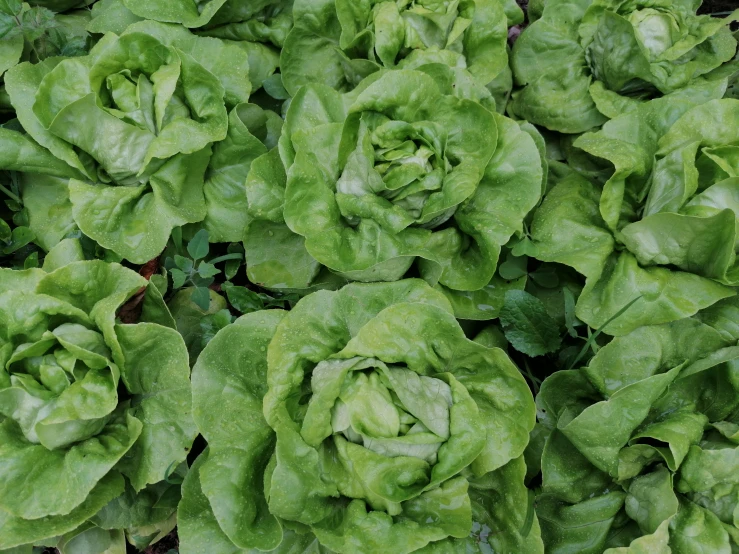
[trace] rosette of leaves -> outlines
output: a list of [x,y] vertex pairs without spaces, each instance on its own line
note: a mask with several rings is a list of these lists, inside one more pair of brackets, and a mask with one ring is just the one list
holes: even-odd
[[587,277],[587,284],[577,302],[577,317],[597,329],[631,300],[640,298],[624,315],[608,325],[603,332],[614,335],[625,334],[639,326],[663,323],[687,317],[727,296],[733,296],[739,280],[736,258],[739,183],[736,156],[739,135],[733,122],[739,115],[739,100],[721,98],[726,84],[718,81],[645,103],[605,124],[600,132],[581,135],[573,145],[610,164],[609,179],[601,186],[573,173],[554,186],[535,213],[531,227],[529,253],[541,260],[568,264]]
[[401,278],[415,262],[426,281],[457,291],[481,291],[493,278],[502,245],[522,229],[524,216],[538,203],[542,184],[542,162],[534,138],[517,123],[489,111],[474,101],[453,97],[449,83],[440,82],[418,70],[394,70],[373,75],[350,93],[342,94],[324,85],[305,85],[291,102],[278,147],[254,161],[246,182],[249,219],[244,241],[249,280],[269,288],[304,289],[320,284],[326,275],[323,267],[353,281],[393,281]]
[[532,396],[519,372],[503,351],[468,340],[454,318],[445,297],[418,279],[389,283],[351,284],[337,292],[319,291],[301,299],[291,311],[268,310],[247,314],[219,332],[203,351],[193,371],[194,417],[209,446],[188,472],[177,516],[182,554],[263,551],[366,553],[383,552],[543,552],[533,511],[528,510],[522,453],[534,420]]
[[287,37],[281,56],[282,83],[293,97],[301,86],[311,83],[323,83],[341,91],[351,90],[366,76],[383,68],[416,68],[431,64],[447,66],[460,87],[471,89],[478,98],[494,108],[495,104],[491,91],[499,97],[501,112],[512,86],[507,53],[508,18],[512,26],[523,21],[523,14],[515,2],[500,2],[496,0],[428,0],[404,1],[296,0],[293,10],[295,25]]
[[731,298],[701,313],[699,318],[689,318],[662,325],[642,327],[605,345],[583,369],[556,372],[545,380],[537,400],[539,419],[534,436],[540,445],[542,485],[536,503],[543,539],[550,552],[607,553],[611,554],[719,552],[729,554],[739,547],[739,381],[736,319],[737,301]]
[[180,27],[149,22],[133,25],[122,35],[106,34],[87,56],[69,59],[53,58],[35,65],[24,63],[13,68],[6,76],[6,85],[18,118],[27,134],[1,129],[2,153],[0,167],[23,172],[22,198],[29,214],[29,224],[41,246],[48,250],[75,226],[99,244],[136,263],[144,263],[161,253],[173,227],[202,221],[208,212],[202,184],[211,158],[212,143],[226,139],[229,125],[228,107],[246,101],[250,92],[246,53],[217,39],[195,36]]
[[524,31],[514,45],[512,60],[515,81],[524,88],[514,93],[511,108],[517,115],[532,122],[563,133],[579,133],[589,130],[622,113],[631,104],[673,92],[695,83],[734,57],[737,43],[727,25],[738,17],[734,14],[724,19],[696,14],[700,0],[547,0],[541,17]]
[[[38,269],[21,271],[0,269],[0,406],[0,466],[4,477],[0,486],[0,548],[6,549],[21,545],[65,542],[80,534],[105,535],[123,547],[123,529],[156,537],[158,530],[168,532],[166,521],[171,520],[180,490],[161,482],[186,456],[197,433],[191,414],[191,391],[186,347],[158,293],[143,277],[117,264],[94,261],[71,262],[48,273]],[[116,311],[143,288],[145,299],[139,324],[116,323]]]

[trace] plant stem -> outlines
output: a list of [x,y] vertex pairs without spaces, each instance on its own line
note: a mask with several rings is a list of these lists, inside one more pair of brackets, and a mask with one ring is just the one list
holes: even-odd
[[237,260],[243,259],[243,255],[240,253],[232,253],[228,254],[212,259],[207,262],[213,265],[221,262],[231,260]]
[[633,304],[639,300],[642,296],[640,295],[629,302],[615,314],[610,318],[590,336],[568,369],[574,369],[577,363],[585,354],[590,347],[605,328],[609,324],[614,320],[619,317],[630,308]]
[[3,192],[13,200],[20,204],[22,204],[22,199],[7,188],[1,184],[0,185],[0,191],[2,191]]

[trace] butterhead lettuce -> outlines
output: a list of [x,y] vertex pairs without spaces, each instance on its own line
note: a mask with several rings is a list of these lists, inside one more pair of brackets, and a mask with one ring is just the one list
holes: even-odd
[[689,318],[662,325],[641,327],[603,347],[584,369],[557,372],[545,380],[537,399],[541,432],[546,437],[541,457],[542,487],[536,503],[544,541],[553,552],[584,552],[617,554],[645,552],[684,553],[703,550],[728,553],[737,548],[739,535],[739,482],[736,471],[739,452],[737,417],[739,406],[739,381],[737,377],[738,336],[721,319],[736,310],[735,299],[717,305],[699,318]]
[[52,58],[35,65],[23,62],[6,75],[6,86],[25,133],[3,129],[3,168],[23,172],[23,199],[29,213],[30,225],[43,249],[50,249],[71,229],[78,228],[101,245],[134,262],[143,263],[161,253],[173,227],[201,221],[207,212],[203,191],[204,176],[212,153],[211,145],[226,138],[228,129],[228,107],[246,101],[251,91],[247,73],[231,71],[249,68],[246,53],[217,39],[196,37],[184,30],[148,21],[130,27],[124,35],[107,34],[85,57],[65,59]]
[[[140,504],[152,506],[154,489],[185,458],[197,432],[191,414],[191,395],[187,350],[181,336],[171,327],[171,318],[155,290],[146,293],[152,306],[144,308],[142,322],[134,324],[116,323],[116,312],[124,302],[149,284],[143,277],[117,264],[100,261],[72,262],[52,271],[0,269],[0,415],[0,473],[0,548],[37,543],[74,531],[99,516],[95,527],[105,530],[137,526],[135,514],[122,512],[127,501],[116,500],[125,492],[133,499],[141,492]],[[150,513],[149,525],[160,521]],[[115,525],[121,518],[129,523]]]
[[525,465],[521,456],[534,421],[533,402],[524,380],[504,352],[466,339],[445,297],[418,279],[391,283],[351,284],[337,292],[319,291],[304,298],[290,312],[264,311],[247,315],[220,331],[204,350],[193,370],[195,419],[209,446],[188,472],[179,511],[180,548],[183,554],[232,552],[240,550],[283,551],[299,546],[340,553],[479,552],[494,551],[543,552],[535,519],[526,525],[528,501],[523,481]]
[[534,215],[531,227],[531,253],[539,259],[571,265],[588,279],[577,305],[578,318],[598,328],[630,301],[639,298],[625,316],[610,323],[603,331],[617,336],[643,325],[664,323],[690,316],[723,298],[734,295],[736,284],[737,205],[734,199],[738,191],[732,154],[737,138],[734,124],[739,102],[733,99],[719,99],[725,88],[718,82],[694,90],[692,95],[673,95],[647,102],[605,124],[600,132],[583,134],[574,144],[590,154],[608,161],[613,166],[609,179],[601,186],[573,172],[554,186]]
[[661,96],[681,89],[709,77],[711,72],[734,57],[738,45],[727,25],[738,16],[734,14],[724,19],[696,14],[700,0],[547,0],[541,17],[523,32],[514,46],[512,59],[515,81],[524,88],[514,93],[510,109],[520,117],[553,130],[565,133],[580,133],[599,126],[624,111],[629,104]]
[[501,246],[522,229],[524,216],[537,204],[542,188],[542,160],[534,138],[518,124],[488,110],[476,102],[453,95],[450,83],[417,70],[397,70],[373,74],[352,92],[342,94],[324,85],[305,85],[291,102],[278,147],[254,161],[246,182],[249,219],[244,241],[249,280],[273,288],[307,289],[322,280],[326,269],[347,279],[363,281],[399,280],[415,262],[426,281],[459,291],[482,290],[494,277]]
[[462,85],[474,88],[480,99],[495,105],[491,93],[499,97],[502,109],[510,90],[511,77],[507,62],[507,12],[517,24],[522,20],[520,10],[514,2],[501,3],[497,0],[387,1],[365,0],[354,2],[347,0],[296,0],[293,10],[295,25],[287,37],[281,55],[281,68],[284,87],[293,95],[305,84],[322,83],[341,91],[351,90],[366,76],[383,68],[401,68],[412,69],[427,65],[447,67]]

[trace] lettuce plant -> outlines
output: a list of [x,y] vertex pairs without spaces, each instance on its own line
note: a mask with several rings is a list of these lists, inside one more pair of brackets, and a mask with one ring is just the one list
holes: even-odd
[[549,552],[564,552],[624,554],[651,553],[734,552],[739,544],[739,384],[736,318],[737,302],[733,299],[718,304],[698,316],[661,325],[641,327],[603,347],[584,369],[557,372],[544,381],[537,402],[540,421],[534,434],[543,445],[541,457],[542,488],[536,502],[543,538]]
[[113,32],[120,34],[130,25],[145,21],[153,21],[181,25],[190,28],[199,35],[214,37],[227,40],[246,54],[249,61],[248,77],[255,89],[260,88],[265,80],[271,76],[279,65],[280,50],[292,25],[291,0],[263,0],[248,2],[213,0],[204,3],[191,0],[101,0],[92,6],[92,20],[88,27],[89,32],[102,33]]
[[144,263],[161,252],[173,227],[201,221],[207,213],[202,184],[211,156],[211,144],[227,137],[229,118],[227,108],[249,99],[250,84],[247,75],[248,61],[245,52],[216,39],[196,37],[183,29],[147,21],[130,27],[122,36],[107,34],[87,56],[67,59],[55,58],[33,65],[26,63],[14,67],[6,76],[7,88],[18,118],[27,134],[2,129],[0,167],[24,172],[23,200],[39,245],[48,250],[75,226],[101,245],[136,263]]
[[392,281],[401,278],[416,260],[425,280],[458,291],[481,291],[493,278],[501,248],[523,225],[523,219],[541,196],[542,164],[535,138],[514,121],[487,110],[478,103],[452,95],[451,85],[416,70],[396,70],[372,75],[351,93],[342,94],[324,85],[305,85],[291,102],[278,147],[253,162],[246,183],[250,217],[244,240],[249,280],[268,287],[304,289],[326,281],[322,266],[347,279],[363,281]]
[[[116,324],[116,312],[122,304],[149,284],[143,277],[117,264],[100,261],[84,261],[68,263],[53,271],[0,269],[0,473],[0,549],[36,543],[69,533],[77,534],[92,527],[103,530],[152,525],[160,522],[150,509],[168,487],[159,483],[185,458],[197,433],[191,414],[191,391],[186,347],[154,286],[145,288],[146,299],[140,324]],[[135,504],[150,510],[141,522],[141,513],[125,511]],[[159,515],[166,520],[174,509],[165,510],[163,499]]]
[[[731,99],[709,101],[688,111],[669,126],[671,118],[662,123],[667,130],[655,144],[652,137],[638,139],[626,156],[618,157],[611,153],[617,148],[630,142],[623,131],[606,128],[601,133],[583,136],[576,144],[592,154],[603,157],[613,163],[616,173],[605,185],[601,209],[611,228],[619,230],[621,240],[642,265],[671,265],[734,286],[739,285],[739,269],[736,264],[735,247],[737,232],[739,173],[734,160],[738,150],[739,133],[731,122],[739,116],[739,101]],[[646,107],[620,120],[620,124],[633,125],[635,118],[663,114],[666,109],[674,116],[681,109],[673,103]],[[647,188],[643,185],[646,176],[652,176]],[[656,154],[654,161],[648,158]]]
[[537,259],[568,264],[587,277],[587,284],[577,303],[577,317],[594,327],[600,327],[627,302],[639,297],[626,316],[611,323],[604,331],[618,336],[644,325],[664,323],[688,316],[736,292],[731,288],[739,284],[736,256],[739,183],[734,154],[739,137],[733,121],[739,116],[739,100],[720,99],[725,87],[718,82],[691,89],[691,94],[677,94],[647,102],[605,124],[600,132],[581,135],[574,145],[612,164],[611,175],[602,187],[574,173],[559,182],[547,195],[531,224],[532,253]]
[[503,351],[468,340],[454,318],[446,298],[419,279],[389,283],[351,284],[337,292],[319,291],[300,300],[292,311],[268,310],[245,315],[219,332],[203,351],[193,371],[194,413],[197,425],[209,444],[187,474],[178,516],[181,553],[252,551],[391,552],[543,552],[536,519],[529,513],[522,454],[534,421],[533,400],[524,379]]
[[696,82],[734,57],[738,45],[727,25],[738,16],[733,15],[723,20],[706,15],[695,15],[701,0],[547,0],[541,17],[522,33],[513,50],[512,63],[516,82],[524,88],[514,94],[510,109],[523,119],[563,133],[580,133],[596,127],[623,112],[626,105],[676,91]]
[[310,83],[323,83],[341,91],[351,90],[366,76],[382,68],[404,68],[411,69],[430,64],[440,64],[452,68],[460,82],[473,82],[483,89],[477,93],[483,98],[491,96],[483,87],[497,79],[501,80],[490,87],[494,90],[502,86],[504,100],[510,88],[510,73],[507,62],[507,20],[504,4],[516,24],[524,19],[515,2],[501,3],[497,0],[437,0],[403,1],[297,0],[293,8],[295,26],[286,39],[281,56],[281,69],[284,86],[291,95],[295,95],[301,86]]

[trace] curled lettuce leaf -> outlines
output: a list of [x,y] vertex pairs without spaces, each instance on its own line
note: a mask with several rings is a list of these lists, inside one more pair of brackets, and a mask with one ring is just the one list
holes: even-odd
[[178,516],[181,552],[286,551],[291,544],[320,544],[330,552],[473,552],[498,551],[543,552],[536,519],[525,525],[528,514],[522,455],[534,417],[532,397],[522,377],[503,351],[468,340],[453,317],[447,299],[419,279],[392,283],[350,284],[337,292],[319,291],[302,299],[291,312],[264,311],[246,315],[220,331],[204,350],[193,370],[195,421],[209,445],[187,474]]
[[287,36],[293,25],[292,10],[293,0],[261,0],[257,2],[251,2],[247,5],[239,2],[228,2],[214,18],[198,33],[225,39],[267,44],[279,49],[283,47]]
[[668,94],[709,78],[711,72],[733,58],[738,45],[727,24],[739,18],[739,12],[722,19],[695,13],[699,3],[691,0],[547,0],[541,17],[524,31],[514,45],[512,62],[516,83],[524,87],[513,95],[510,109],[520,117],[562,133],[580,133],[599,126],[642,101]]
[[[152,494],[149,490],[184,460],[197,432],[191,414],[191,395],[187,351],[181,336],[173,329],[157,323],[119,324],[115,318],[118,307],[148,284],[143,277],[117,264],[94,261],[71,262],[51,272],[0,270],[0,409],[3,419],[0,425],[0,466],[5,477],[0,485],[0,548],[10,548],[73,532],[107,506],[108,520],[122,510],[112,502],[127,490],[130,497]],[[146,296],[158,306],[143,314],[166,310],[159,295]],[[134,527],[125,523],[118,528],[99,520],[97,525],[106,529]],[[154,503],[143,496],[140,505]],[[159,518],[152,516],[147,524],[155,524]]]
[[396,280],[402,277],[416,260],[426,281],[457,291],[477,291],[487,286],[493,277],[502,245],[522,230],[524,217],[537,203],[541,193],[542,162],[534,137],[513,121],[489,111],[477,103],[450,95],[441,83],[422,71],[398,70],[372,75],[351,93],[343,94],[321,84],[303,87],[290,105],[278,148],[253,161],[246,183],[250,217],[244,241],[249,279],[268,287],[305,289],[321,278],[322,266],[349,279],[363,281]]
[[248,210],[246,182],[252,163],[271,149],[276,147],[283,121],[277,114],[250,103],[242,103],[237,105],[229,114],[229,126],[226,138],[213,146],[213,154],[206,172],[203,191],[206,205],[206,216],[200,225],[209,231],[209,241],[214,242],[241,242],[248,222]]
[[737,416],[739,412],[738,347],[722,326],[715,327],[690,318],[660,325],[644,326],[611,341],[583,369],[557,372],[544,381],[537,401],[540,417],[537,430],[545,439],[541,460],[542,488],[536,503],[544,541],[555,552],[608,552],[612,554],[651,552],[679,553],[705,551],[730,553],[737,548],[739,498]]
[[208,35],[229,39],[271,43],[277,47],[281,47],[292,24],[291,11],[292,0],[259,0],[248,2],[236,0],[115,0],[115,4],[121,4],[136,16],[145,19],[170,23],[177,23],[189,28],[198,28]]

